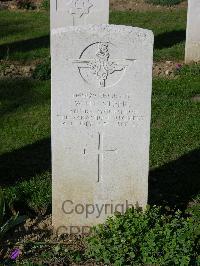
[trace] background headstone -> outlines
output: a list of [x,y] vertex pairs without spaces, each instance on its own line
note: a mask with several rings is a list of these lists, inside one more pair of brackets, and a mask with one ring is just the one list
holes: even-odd
[[188,3],[188,10],[187,27],[186,47],[185,62],[188,63],[192,62],[192,61],[196,62],[200,61],[200,0],[189,0]]
[[105,24],[109,23],[109,0],[51,0],[51,29],[62,27],[71,26],[85,25],[90,24]]
[[[153,45],[153,35],[151,31],[132,27],[108,25],[91,26],[84,27],[70,27],[52,31],[52,152],[53,174],[53,223],[56,228],[60,226],[88,226],[104,222],[107,216],[111,214],[116,210],[123,212],[129,203],[143,207],[147,204],[148,189],[149,152],[151,107]],[[87,204],[95,205],[94,213],[86,215]],[[93,212],[93,207],[89,206],[89,213]],[[97,208],[101,209],[104,206],[100,216]]]

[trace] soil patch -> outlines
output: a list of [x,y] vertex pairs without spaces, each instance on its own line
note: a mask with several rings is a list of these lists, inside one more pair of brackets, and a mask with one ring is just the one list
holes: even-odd
[[3,77],[12,78],[24,77],[28,78],[32,76],[33,71],[34,71],[36,66],[38,62],[32,62],[28,64],[29,63],[23,64],[22,64],[16,61],[17,62],[2,61],[4,60],[0,61],[0,78],[5,78]]
[[181,68],[184,64],[184,62],[182,61],[178,62],[170,61],[166,61],[164,62],[154,62],[153,69],[153,77],[157,77],[170,78],[172,79],[177,77],[177,70]]
[[192,96],[192,101],[197,103],[200,102],[200,94],[195,95],[193,98]]
[[38,263],[41,262],[45,263],[45,265],[69,265],[59,260],[59,264],[51,264],[54,263],[58,263],[58,260],[54,261],[51,259],[45,258],[41,261],[40,255],[41,257],[42,252],[49,251],[59,245],[62,245],[66,247],[66,249],[73,249],[80,250],[84,248],[79,237],[73,236],[63,235],[62,237],[58,237],[54,235],[52,225],[51,226],[52,220],[50,215],[43,217],[38,217],[31,219],[27,219],[24,224],[15,229],[14,233],[8,234],[3,242],[3,246],[0,250],[0,256],[5,262],[9,261],[12,250],[19,249],[21,254],[18,260],[21,261],[28,259],[32,262]]
[[[170,7],[166,6],[154,5],[145,3],[145,1],[143,0],[110,0],[110,10],[117,11],[160,11],[165,10],[182,9],[186,9],[187,7],[187,1],[185,1],[177,5],[172,6]],[[10,0],[12,1],[0,1],[0,10],[3,9],[17,9],[16,2],[15,0]],[[35,2],[36,9],[40,7],[42,0],[33,1]]]
[[10,257],[14,249],[20,249],[20,255],[17,262],[22,262],[27,261],[38,264],[42,262],[42,265],[56,265],[65,266],[63,265],[72,266],[79,266],[83,265],[92,266],[98,265],[102,266],[104,265],[100,263],[98,264],[91,260],[89,262],[88,260],[82,263],[76,263],[72,262],[72,258],[70,258],[70,254],[75,254],[72,252],[83,252],[85,248],[84,243],[84,237],[76,235],[69,235],[65,234],[61,236],[57,236],[53,233],[52,220],[51,214],[43,217],[38,217],[31,219],[27,219],[24,224],[15,229],[15,231],[5,236],[7,238],[3,240],[3,244],[0,248],[0,259],[1,257],[0,264],[5,262],[5,265],[9,265]]
[[[28,64],[21,64],[18,62],[16,62],[0,61],[0,78],[5,78],[3,77],[10,78],[28,78],[32,77],[32,74],[35,69],[37,64],[41,62],[35,61]],[[177,68],[180,68],[184,63],[183,61],[179,62],[169,61],[166,61],[162,62],[154,62],[153,69],[153,75],[154,77],[175,78]]]
[[156,11],[180,9],[186,9],[187,7],[187,1],[185,1],[177,5],[171,6],[172,7],[165,6],[148,4],[143,0],[110,0],[110,6],[111,10],[116,11]]

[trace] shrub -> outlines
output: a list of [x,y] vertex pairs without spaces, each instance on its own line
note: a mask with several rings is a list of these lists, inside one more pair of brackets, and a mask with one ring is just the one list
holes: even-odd
[[50,58],[46,59],[42,62],[43,63],[38,64],[33,72],[32,76],[34,79],[41,80],[49,80],[51,77],[51,62]]
[[155,5],[171,6],[172,6],[180,3],[184,0],[145,0],[146,3],[149,3]]
[[36,6],[34,2],[32,1],[34,0],[16,0],[16,2],[17,8],[22,9],[32,10],[36,8]]
[[198,257],[198,245],[200,234],[200,224],[192,217],[184,218],[180,211],[176,212],[175,215],[163,215],[160,208],[154,207],[143,212],[140,210],[129,209],[124,215],[117,215],[108,219],[104,225],[99,225],[93,229],[93,233],[86,241],[87,250],[86,251],[87,258],[93,258],[98,261],[102,261],[107,264],[110,263],[114,265],[161,265],[165,266],[176,265],[180,265],[184,266],[189,265],[197,265]]

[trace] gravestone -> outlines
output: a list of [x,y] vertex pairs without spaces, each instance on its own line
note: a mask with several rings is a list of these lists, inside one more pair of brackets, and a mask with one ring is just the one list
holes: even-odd
[[188,16],[187,20],[186,47],[185,62],[187,63],[194,62],[192,61],[196,62],[200,61],[200,1],[198,0],[189,0],[188,3]]
[[79,227],[89,226],[104,222],[107,216],[111,215],[116,211],[123,212],[127,207],[136,206],[145,207],[147,203],[148,189],[149,151],[151,106],[153,44],[153,35],[151,31],[142,29],[123,26],[105,25],[61,28],[52,31],[52,149],[53,183],[53,223],[56,228],[63,226],[72,227]]
[[107,24],[109,21],[109,0],[51,0],[51,29],[62,27],[70,26],[74,26],[90,24]]

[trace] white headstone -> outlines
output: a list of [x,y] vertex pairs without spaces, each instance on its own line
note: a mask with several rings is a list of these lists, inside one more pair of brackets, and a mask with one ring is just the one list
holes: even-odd
[[92,24],[107,24],[109,21],[109,0],[51,0],[51,29],[60,28],[58,27],[74,26]]
[[52,152],[53,174],[53,223],[56,228],[60,226],[91,226],[105,221],[106,217],[117,211],[123,212],[129,204],[138,205],[142,207],[147,205],[148,189],[149,153],[152,81],[153,35],[151,31],[132,27],[108,25],[91,26],[84,27],[70,27],[66,29],[59,29],[52,31]]
[[188,12],[187,27],[186,47],[185,62],[188,63],[192,62],[192,61],[196,62],[200,61],[200,0],[189,0],[188,3]]

